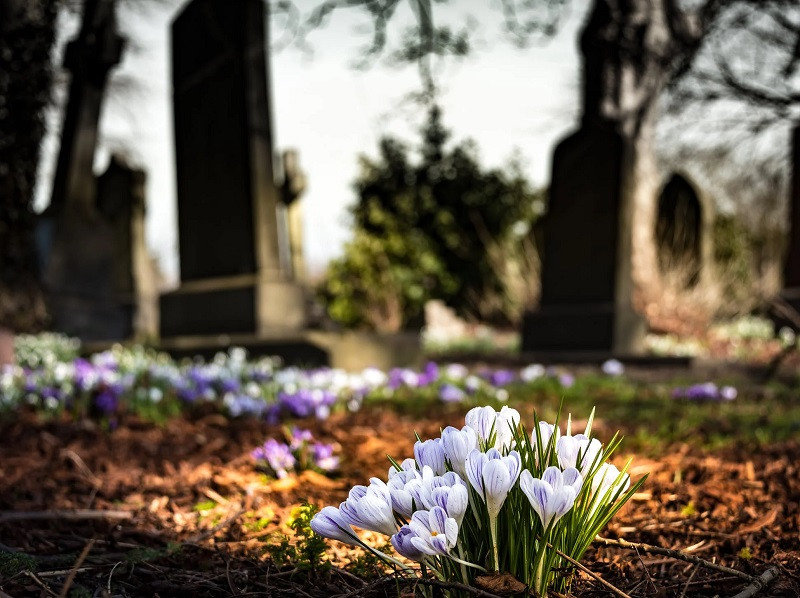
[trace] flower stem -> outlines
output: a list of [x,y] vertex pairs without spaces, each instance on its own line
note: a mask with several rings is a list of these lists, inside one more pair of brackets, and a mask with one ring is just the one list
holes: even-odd
[[490,531],[493,550],[494,562],[496,572],[500,572],[499,558],[498,554],[497,539],[497,517],[490,517]]

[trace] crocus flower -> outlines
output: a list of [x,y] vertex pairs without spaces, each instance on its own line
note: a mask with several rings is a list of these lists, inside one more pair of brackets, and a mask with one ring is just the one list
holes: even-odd
[[400,469],[399,471],[393,466],[388,469],[388,477],[389,479],[393,478],[396,474],[401,473],[407,471],[417,471],[417,462],[411,458],[407,458],[400,463]]
[[520,371],[519,378],[524,382],[530,382],[544,376],[546,371],[543,365],[539,364],[531,364]]
[[340,541],[352,545],[356,545],[360,543],[351,525],[343,518],[339,509],[332,506],[326,506],[313,517],[310,523],[310,526],[314,532],[322,536]]
[[548,467],[543,473],[541,479],[534,478],[528,470],[524,470],[520,476],[520,487],[528,498],[532,507],[539,517],[545,530],[555,523],[571,509],[582,486],[582,477],[576,468],[567,468],[563,473],[558,467]]
[[[402,492],[397,492],[398,500],[407,512],[409,506],[406,494],[409,495],[418,510],[429,510],[436,506],[443,508],[460,525],[468,506],[468,492],[466,484],[459,475],[454,472],[448,472],[441,476],[434,476],[432,469],[427,466],[423,468],[422,475],[410,479],[403,487]],[[398,485],[393,483],[400,476],[395,476],[390,482],[390,487]],[[395,492],[392,497],[395,502]]]
[[421,474],[415,469],[412,470],[394,471],[394,475],[390,477],[387,486],[390,492],[391,504],[394,511],[406,519],[411,517],[414,511],[414,499],[407,485],[413,480],[421,480]]
[[339,509],[345,520],[352,525],[364,529],[378,532],[390,536],[397,532],[397,528],[394,518],[392,506],[392,500],[390,490],[384,482],[376,478],[371,478],[369,487],[355,486],[350,492],[347,500],[341,503]]
[[463,401],[466,396],[466,393],[458,387],[451,384],[443,384],[439,390],[439,397],[443,402],[450,403]]
[[601,497],[607,494],[608,490],[611,489],[610,498],[613,498],[617,493],[626,491],[630,485],[630,477],[627,473],[620,477],[620,472],[617,467],[610,463],[604,463],[593,476],[592,481],[592,488],[593,494],[599,492]]
[[462,478],[466,478],[466,472],[465,465],[468,454],[474,449],[478,448],[478,438],[474,429],[468,426],[463,427],[461,430],[451,426],[449,426],[442,431],[441,438],[442,446],[446,457],[454,471],[459,474]]
[[414,546],[411,540],[418,537],[414,531],[407,525],[404,525],[397,533],[390,537],[390,541],[397,553],[409,559],[420,562],[425,559],[426,554],[421,551]]
[[340,463],[340,458],[334,455],[334,445],[317,442],[312,445],[311,450],[311,457],[315,466],[324,471],[329,472],[337,470]]
[[559,463],[561,467],[565,469],[571,467],[578,469],[581,474],[585,476],[598,458],[599,454],[602,458],[602,444],[596,439],[591,439],[583,434],[577,434],[575,435],[566,435],[559,438],[556,444],[556,450]]
[[502,450],[510,448],[513,438],[513,432],[519,424],[520,415],[517,410],[504,406],[498,413],[490,406],[472,408],[465,416],[465,423],[475,431],[479,439],[485,443],[489,441],[493,431],[495,435],[494,449]]
[[411,544],[422,553],[433,556],[438,555],[448,555],[451,548],[456,545],[458,533],[458,526],[455,519],[448,517],[444,509],[437,506],[429,511],[418,511],[414,513],[408,526],[415,536],[410,538]]
[[288,471],[294,468],[296,464],[296,460],[288,445],[271,438],[265,442],[263,446],[257,448],[252,451],[251,455],[254,459],[266,462],[270,469],[280,478],[284,478],[288,475]]
[[469,453],[466,463],[466,471],[469,482],[486,504],[491,519],[496,518],[506,499],[508,493],[515,483],[520,474],[521,464],[519,453],[512,451],[504,458],[497,449],[491,448],[486,453],[482,453],[476,449]]
[[621,376],[624,372],[624,365],[619,361],[615,359],[609,359],[602,364],[601,369],[604,374],[611,376]]
[[426,466],[430,467],[435,475],[441,475],[445,473],[445,455],[441,439],[431,439],[423,442],[417,441],[414,446],[414,453],[416,461],[421,469]]

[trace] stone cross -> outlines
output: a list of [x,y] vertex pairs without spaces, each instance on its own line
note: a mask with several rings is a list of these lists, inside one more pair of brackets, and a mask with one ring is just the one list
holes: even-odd
[[282,201],[286,209],[286,215],[288,251],[293,279],[299,282],[305,282],[307,275],[304,256],[302,206],[299,200],[306,188],[307,181],[305,173],[301,168],[299,162],[299,155],[297,151],[291,149],[283,152],[282,158],[283,174],[283,182],[281,187]]
[[67,46],[63,65],[71,72],[71,81],[61,138],[61,144],[54,181],[49,212],[58,213],[66,207],[91,214],[95,199],[93,164],[98,134],[98,125],[108,73],[121,59],[124,42],[117,29],[115,10],[115,0],[85,0],[81,31]]

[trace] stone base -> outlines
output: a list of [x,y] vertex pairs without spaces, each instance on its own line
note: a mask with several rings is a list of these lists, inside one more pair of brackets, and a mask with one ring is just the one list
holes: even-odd
[[276,331],[300,331],[307,323],[304,288],[296,284],[278,281],[265,281],[259,282],[246,278],[226,281],[193,281],[185,284],[175,291],[162,295],[160,299],[160,337],[195,336],[222,334],[245,334],[258,335]]
[[386,334],[367,332],[335,332],[309,331],[308,339],[327,350],[331,358],[331,367],[339,368],[349,371],[360,371],[367,367],[376,367],[385,371],[398,367],[410,367],[417,368],[422,365],[423,355],[420,334],[413,332]]
[[614,305],[593,303],[557,306],[547,306],[526,315],[522,325],[522,340],[521,353],[543,355],[563,353],[568,354],[588,354],[598,357],[603,355],[612,356],[630,356],[641,355],[644,351],[644,323],[640,316],[632,311],[614,309]]

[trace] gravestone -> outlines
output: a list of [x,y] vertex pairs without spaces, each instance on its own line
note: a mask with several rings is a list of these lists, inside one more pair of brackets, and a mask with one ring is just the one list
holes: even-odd
[[266,10],[263,0],[192,0],[172,23],[172,65],[181,285],[176,291],[161,296],[161,336],[205,335],[239,333],[264,334],[272,330],[300,330],[305,324],[304,295],[281,260],[278,227],[278,190],[273,179],[273,154],[268,85]]
[[145,191],[146,175],[144,171],[130,166],[125,159],[118,155],[112,155],[106,170],[97,180],[97,210],[104,222],[110,226],[112,233],[112,245],[105,250],[111,255],[110,283],[112,290],[112,297],[118,311],[124,314],[123,327],[112,338],[146,341],[155,338],[158,333],[158,293],[162,283],[158,268],[146,247],[145,234],[146,199]]
[[540,308],[525,316],[522,334],[522,351],[534,353],[633,353],[643,329],[641,320],[632,307],[631,255],[630,230],[631,205],[624,200],[623,182],[630,164],[630,150],[621,136],[613,130],[600,127],[585,127],[560,143],[554,152],[549,207],[544,224]]
[[[541,300],[538,310],[525,314],[522,326],[522,351],[531,354],[573,356],[589,354],[601,359],[611,355],[627,356],[643,352],[645,328],[644,320],[633,308],[634,241],[642,230],[652,237],[652,221],[647,218],[655,195],[653,178],[654,160],[649,150],[650,139],[643,135],[652,116],[648,104],[639,104],[652,80],[637,72],[637,64],[621,59],[619,31],[621,26],[608,2],[597,2],[581,34],[581,49],[583,56],[583,111],[580,129],[559,143],[554,153],[548,208],[542,230]],[[632,9],[624,14],[632,30],[655,26],[656,20],[644,18]],[[660,50],[656,36],[647,40],[654,46],[641,48],[656,55]],[[639,251],[637,260],[645,265],[651,261],[646,252]]]
[[655,238],[657,247],[659,268],[663,276],[675,278],[680,285],[687,288],[697,286],[703,272],[707,256],[704,251],[709,235],[707,224],[709,216],[705,211],[698,193],[690,182],[679,174],[672,174],[658,197],[655,228]]
[[[784,260],[783,273],[783,287],[780,294],[781,298],[800,315],[800,126],[793,128],[792,139],[791,168],[791,186],[789,208],[789,236]],[[798,329],[798,325],[784,315],[779,314],[777,324],[781,326],[786,325]]]
[[116,267],[112,250],[115,241],[113,226],[97,211],[97,185],[92,170],[105,85],[109,72],[120,60],[124,43],[117,30],[114,0],[87,0],[84,5],[81,28],[77,38],[68,44],[65,55],[65,66],[72,74],[51,201],[37,224],[37,241],[43,273],[43,281],[52,328],[90,341],[127,338],[130,328],[130,312],[118,304],[111,274]]

